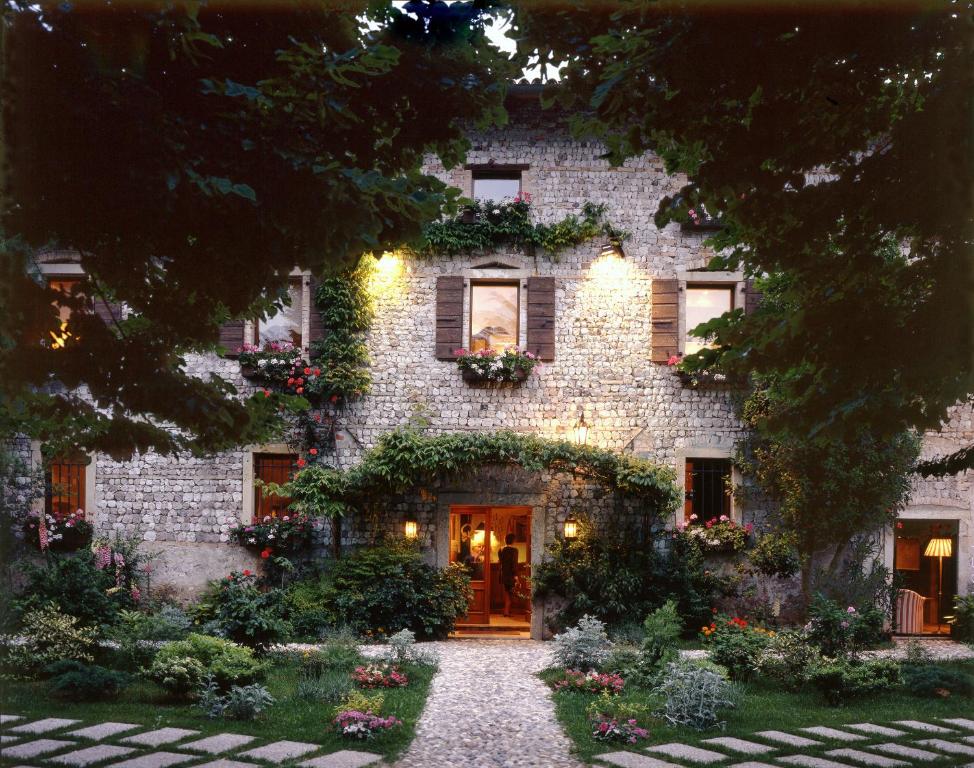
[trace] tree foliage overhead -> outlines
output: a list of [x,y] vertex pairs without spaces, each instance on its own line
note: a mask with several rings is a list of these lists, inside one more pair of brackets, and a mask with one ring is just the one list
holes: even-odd
[[905,428],[937,428],[950,406],[974,390],[972,379],[972,155],[974,79],[971,4],[942,2],[887,7],[849,2],[821,6],[784,2],[750,13],[729,5],[623,2],[608,4],[581,0],[556,13],[549,7],[522,7],[517,19],[520,52],[525,61],[560,63],[562,80],[554,89],[561,104],[589,111],[575,118],[577,131],[603,139],[614,163],[650,150],[661,154],[669,170],[687,173],[688,182],[677,197],[662,200],[657,224],[684,218],[691,207],[719,216],[728,226],[712,239],[721,256],[714,265],[783,279],[782,313],[769,310],[744,316],[740,309],[709,326],[719,349],[696,360],[702,368],[717,364],[729,373],[771,373],[791,407],[767,414],[780,427],[806,436],[824,432],[853,440],[864,424],[879,438],[896,436]]
[[[280,307],[289,272],[296,265],[322,274],[361,255],[419,240],[422,224],[453,210],[458,192],[420,171],[424,153],[433,152],[449,167],[464,157],[466,128],[502,122],[507,61],[486,41],[484,3],[412,3],[412,16],[386,2],[296,2],[263,7],[258,14],[248,4],[8,4],[5,9],[4,157],[2,317],[2,427],[53,442],[77,444],[123,457],[134,449],[212,449],[251,438],[268,427],[275,401],[239,403],[228,386],[187,376],[185,353],[214,348],[220,321]],[[88,277],[80,288],[86,297],[66,300],[44,286],[30,260],[45,246],[79,252]],[[58,323],[55,301],[74,305],[73,334],[61,350],[38,344]],[[131,317],[107,326],[83,310],[92,296],[126,304]]]

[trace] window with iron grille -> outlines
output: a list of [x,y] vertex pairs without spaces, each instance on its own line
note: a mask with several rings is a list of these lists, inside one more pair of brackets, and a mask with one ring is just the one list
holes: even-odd
[[[292,479],[296,456],[291,454],[254,454],[254,479],[267,483],[283,484]],[[272,494],[265,489],[255,484],[254,491],[254,519],[258,521],[262,520],[266,517],[278,517],[288,514],[287,510],[293,499],[289,497]]]
[[689,522],[691,515],[696,515],[698,522],[703,523],[713,518],[723,515],[731,516],[731,497],[730,493],[731,463],[728,459],[687,458],[685,469],[685,488],[686,492],[685,511],[685,519]]
[[45,480],[45,513],[59,517],[63,517],[81,509],[84,514],[86,486],[85,486],[87,462],[80,459],[74,460],[53,461],[47,468]]

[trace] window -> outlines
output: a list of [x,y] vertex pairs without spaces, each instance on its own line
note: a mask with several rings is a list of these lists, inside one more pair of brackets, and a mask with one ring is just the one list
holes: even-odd
[[[294,464],[297,457],[291,454],[255,454],[254,459],[254,478],[265,483],[284,484],[292,479]],[[291,498],[272,494],[255,484],[254,493],[254,519],[258,521],[268,516],[275,517],[283,516],[291,503]]]
[[254,323],[254,343],[261,346],[271,342],[288,342],[297,347],[301,347],[303,342],[303,327],[304,293],[303,282],[301,278],[291,279],[288,288],[288,294],[290,298],[290,305],[284,307],[274,315],[268,318]]
[[686,296],[684,354],[691,354],[709,346],[706,340],[692,335],[691,331],[697,326],[733,309],[734,286],[697,286],[687,285]]
[[470,340],[469,349],[474,352],[489,348],[500,350],[518,345],[519,331],[519,283],[471,283],[470,315]]
[[85,484],[88,461],[86,457],[52,461],[47,468],[45,480],[45,512],[59,518],[80,510],[84,513],[86,488]]
[[[73,310],[69,304],[62,304],[55,300],[52,304],[58,308],[60,322],[57,328],[49,329],[47,334],[44,334],[45,339],[50,338],[50,342],[53,348],[63,348],[72,334],[68,330],[69,321]],[[67,297],[80,295],[78,291],[80,279],[72,277],[50,277],[47,282],[49,289]]]
[[521,171],[474,171],[473,176],[473,187],[472,192],[473,198],[479,201],[498,202],[505,200],[510,200],[521,193]]
[[687,458],[685,469],[685,518],[688,522],[691,515],[697,515],[697,522],[704,523],[713,518],[731,514],[731,497],[730,493],[731,463],[728,459],[697,458]]

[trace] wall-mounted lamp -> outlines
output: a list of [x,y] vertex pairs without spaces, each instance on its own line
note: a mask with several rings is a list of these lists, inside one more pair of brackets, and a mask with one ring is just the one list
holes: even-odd
[[573,540],[578,537],[579,521],[573,518],[567,518],[564,523],[564,538],[567,540]]
[[418,522],[414,519],[410,518],[405,520],[404,527],[404,534],[407,539],[416,539],[418,536]]
[[605,242],[600,249],[600,256],[606,257],[609,256],[616,256],[622,258],[626,256],[619,241],[614,239]]
[[580,409],[579,417],[574,427],[575,431],[575,441],[577,445],[584,446],[587,441],[589,426],[585,420],[584,409]]

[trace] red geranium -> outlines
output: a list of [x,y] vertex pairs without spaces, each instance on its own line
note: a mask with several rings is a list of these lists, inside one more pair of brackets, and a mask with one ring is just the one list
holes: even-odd
[[315,456],[319,453],[317,448],[310,448],[309,450],[309,454],[313,456]]
[[269,547],[261,551],[260,555],[262,559],[268,559],[271,555],[273,550]]
[[299,458],[296,463],[299,468],[305,466],[306,462],[303,458]]

